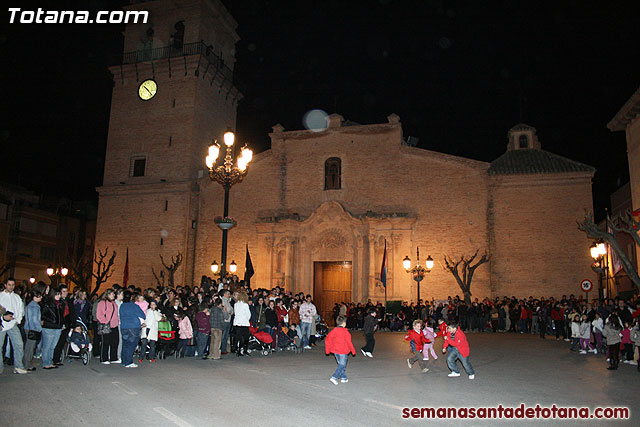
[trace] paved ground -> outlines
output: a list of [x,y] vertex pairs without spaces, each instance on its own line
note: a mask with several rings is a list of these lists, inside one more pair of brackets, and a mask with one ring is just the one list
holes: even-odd
[[[103,366],[94,360],[86,367],[76,361],[54,371],[37,371],[26,376],[12,375],[7,366],[1,378],[0,425],[9,426],[87,426],[228,426],[332,426],[346,425],[379,426],[429,423],[433,425],[514,425],[515,421],[459,420],[406,420],[402,418],[402,407],[487,406],[550,405],[588,407],[625,406],[631,409],[631,419],[620,421],[589,420],[564,422],[554,421],[529,421],[530,425],[637,425],[640,417],[640,375],[634,366],[623,364],[618,371],[607,371],[603,356],[581,355],[567,351],[567,343],[520,334],[468,334],[476,378],[470,381],[464,374],[458,378],[448,378],[444,357],[430,363],[430,371],[423,375],[417,366],[409,370],[405,361],[409,351],[400,333],[377,333],[375,358],[351,357],[348,367],[349,383],[335,386],[327,380],[335,368],[334,358],[324,356],[322,345],[300,355],[284,352],[268,356],[232,357],[219,361],[204,361],[191,358],[166,360],[153,365],[146,364],[137,369],[126,369],[118,365]],[[353,332],[355,348],[365,344],[361,332]],[[440,357],[441,339],[436,345]]]

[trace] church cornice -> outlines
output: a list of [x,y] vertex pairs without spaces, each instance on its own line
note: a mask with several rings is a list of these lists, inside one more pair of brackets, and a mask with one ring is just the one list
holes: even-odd
[[625,130],[629,123],[635,119],[640,113],[640,86],[611,120],[606,126],[612,131],[621,131]]
[[408,146],[401,146],[401,152],[411,155],[423,157],[435,160],[438,160],[450,163],[455,163],[473,168],[482,171],[487,170],[490,165],[489,163],[472,159],[457,156],[420,148]]

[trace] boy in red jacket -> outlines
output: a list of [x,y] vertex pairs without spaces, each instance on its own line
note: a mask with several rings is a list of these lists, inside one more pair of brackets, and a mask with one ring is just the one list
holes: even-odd
[[325,353],[327,354],[333,353],[336,359],[338,366],[336,370],[330,379],[333,384],[337,386],[339,378],[342,383],[347,383],[346,368],[349,354],[357,355],[352,342],[351,336],[349,332],[346,328],[346,316],[338,316],[336,320],[337,327],[332,330],[325,338]]
[[422,321],[418,319],[413,322],[413,329],[407,332],[409,333],[404,337],[405,341],[409,341],[411,350],[414,356],[406,360],[409,368],[417,361],[418,361],[423,373],[429,370],[426,366],[421,353],[424,345],[432,342],[426,338],[422,333]]
[[457,322],[453,322],[448,326],[447,333],[444,339],[443,348],[443,353],[447,353],[447,347],[452,346],[447,357],[447,365],[451,371],[448,377],[456,377],[461,376],[457,366],[457,359],[460,359],[470,379],[474,379],[475,373],[469,359],[470,352],[468,342],[464,333],[458,326]]
[[448,325],[447,324],[442,318],[438,318],[437,323],[438,321],[438,331],[435,336],[435,338],[442,337],[446,336],[447,332]]

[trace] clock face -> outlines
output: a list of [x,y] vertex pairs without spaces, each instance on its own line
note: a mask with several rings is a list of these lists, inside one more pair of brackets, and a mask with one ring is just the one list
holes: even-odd
[[152,99],[156,94],[158,89],[157,84],[154,80],[150,79],[143,81],[140,85],[138,89],[138,94],[141,99],[146,101]]

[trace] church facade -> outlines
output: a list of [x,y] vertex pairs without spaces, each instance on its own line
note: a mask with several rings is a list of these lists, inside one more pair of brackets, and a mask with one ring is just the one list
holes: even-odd
[[[236,261],[242,278],[247,245],[256,271],[251,284],[260,287],[284,286],[288,290],[309,292],[327,308],[335,301],[383,300],[384,294],[379,278],[385,244],[388,258],[387,299],[416,300],[416,284],[401,264],[407,254],[414,262],[418,246],[422,263],[430,254],[436,265],[421,283],[421,298],[442,298],[461,293],[453,276],[442,268],[444,254],[454,257],[487,252],[491,260],[476,271],[471,290],[473,297],[498,296],[559,296],[578,292],[581,280],[592,277],[589,241],[575,225],[592,206],[591,181],[595,169],[543,150],[534,128],[520,123],[508,131],[505,154],[491,163],[483,162],[409,146],[404,142],[401,118],[391,113],[386,123],[359,125],[332,114],[324,131],[286,130],[278,124],[272,129],[270,150],[255,155],[245,179],[231,188],[229,213],[238,223],[229,233],[227,262]],[[209,179],[204,161],[208,145],[235,124],[235,110],[241,95],[234,85],[232,73],[236,23],[219,1],[209,0],[138,2],[135,9],[150,8],[154,23],[127,25],[124,60],[111,68],[114,85],[104,182],[100,192],[96,247],[118,251],[112,282],[120,282],[128,247],[131,283],[144,287],[157,284],[151,270],[160,271],[160,259],[181,253],[185,259],[176,273],[176,284],[198,284],[202,275],[211,275],[210,264],[219,259],[222,234],[212,219],[222,214],[224,192],[221,186]],[[151,79],[157,90],[152,94],[143,87]],[[158,43],[149,40],[149,34],[169,43]]]

